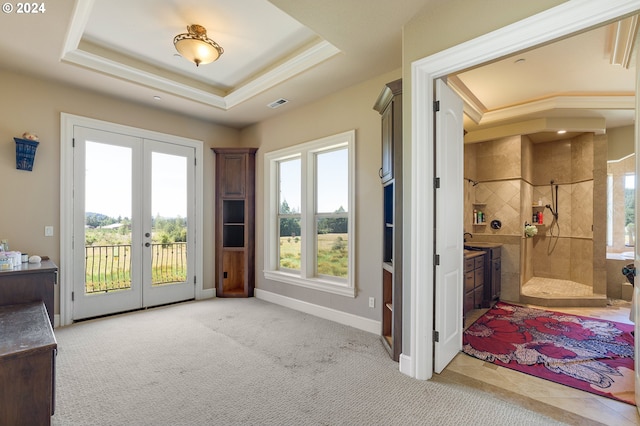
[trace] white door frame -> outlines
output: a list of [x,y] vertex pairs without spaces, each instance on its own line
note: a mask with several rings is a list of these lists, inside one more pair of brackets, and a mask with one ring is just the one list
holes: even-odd
[[[612,0],[608,1],[588,0],[572,0],[477,38],[413,62],[411,67],[412,115],[411,160],[410,235],[411,272],[409,277],[410,293],[410,354],[402,354],[401,371],[415,378],[424,380],[431,379],[433,372],[433,362],[434,268],[432,263],[423,259],[433,259],[434,223],[433,213],[434,201],[433,191],[426,189],[433,187],[434,165],[434,123],[432,119],[432,105],[434,98],[434,80],[455,72],[474,66],[584,30],[618,18],[640,11],[640,0]],[[638,122],[638,112],[636,108],[636,122]]]
[[73,132],[74,126],[86,127],[148,139],[186,145],[194,148],[196,161],[195,194],[196,201],[194,222],[197,230],[195,245],[195,268],[196,284],[195,295],[196,299],[205,298],[203,287],[203,200],[203,142],[196,140],[108,122],[65,113],[61,113],[60,160],[60,257],[59,279],[60,291],[60,326],[72,324],[73,306],[72,298],[73,286],[73,225],[74,221],[73,212]]

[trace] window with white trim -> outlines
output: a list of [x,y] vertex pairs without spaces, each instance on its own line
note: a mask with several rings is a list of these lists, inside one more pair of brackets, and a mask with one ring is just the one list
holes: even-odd
[[265,154],[265,278],[348,296],[355,297],[354,274],[354,222],[355,130],[346,132]]

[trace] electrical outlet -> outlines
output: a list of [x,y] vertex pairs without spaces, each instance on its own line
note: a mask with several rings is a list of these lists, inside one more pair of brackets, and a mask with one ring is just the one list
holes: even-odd
[[375,306],[375,299],[374,297],[370,297],[369,300],[369,306],[370,308],[374,308]]
[[50,237],[54,235],[54,227],[52,226],[45,226],[44,233],[46,237]]

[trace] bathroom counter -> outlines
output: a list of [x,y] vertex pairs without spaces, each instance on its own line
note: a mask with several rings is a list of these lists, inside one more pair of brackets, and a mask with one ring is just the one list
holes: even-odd
[[502,243],[480,242],[470,242],[464,244],[465,250],[466,250],[468,246],[469,248],[482,250],[483,249],[488,249],[499,248],[503,246],[503,244]]
[[469,250],[465,249],[463,252],[465,260],[466,259],[472,259],[479,256],[483,256],[485,253],[482,251],[473,250]]

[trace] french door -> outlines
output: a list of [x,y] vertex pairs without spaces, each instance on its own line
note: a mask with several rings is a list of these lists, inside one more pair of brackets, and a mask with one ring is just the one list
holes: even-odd
[[73,288],[72,299],[74,320],[165,304],[195,298],[194,272],[195,234],[193,218],[195,214],[195,151],[193,147],[74,125],[73,266]]

